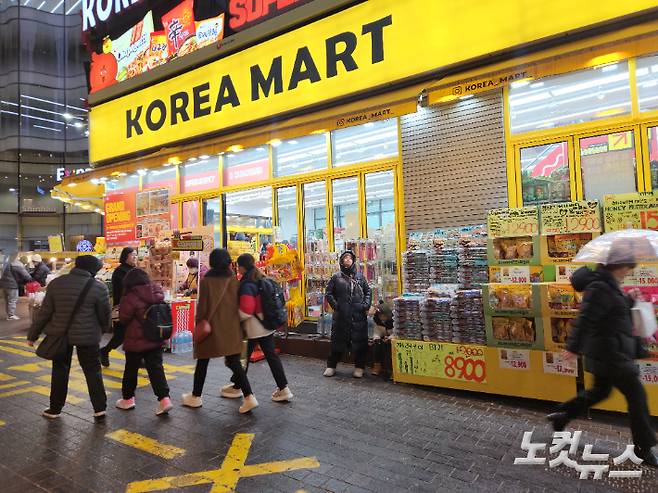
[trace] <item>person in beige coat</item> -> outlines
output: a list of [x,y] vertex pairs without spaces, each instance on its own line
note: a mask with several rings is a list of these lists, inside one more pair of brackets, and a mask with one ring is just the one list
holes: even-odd
[[[211,268],[200,283],[197,304],[196,321],[207,320],[212,328],[210,335],[194,347],[194,356],[197,361],[194,377],[193,393],[183,395],[183,406],[198,408],[202,406],[201,397],[210,359],[224,356],[226,365],[233,373],[233,379],[239,383],[243,398],[243,404],[239,409],[240,413],[246,413],[258,406],[240,359],[243,339],[243,331],[240,324],[238,300],[239,283],[231,268],[232,261],[227,249],[216,249],[211,252],[209,261]],[[232,395],[225,395],[222,389],[222,397],[235,397]]]

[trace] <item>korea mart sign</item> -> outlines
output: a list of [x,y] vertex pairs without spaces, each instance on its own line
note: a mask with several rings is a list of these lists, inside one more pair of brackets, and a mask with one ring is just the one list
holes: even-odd
[[497,2],[460,2],[457,9],[454,2],[415,0],[369,0],[351,8],[187,73],[95,107],[90,113],[90,153],[92,161],[97,162],[211,133],[344,97],[451,65],[658,6],[658,1],[612,2],[583,0],[575,10],[571,1],[502,0]]

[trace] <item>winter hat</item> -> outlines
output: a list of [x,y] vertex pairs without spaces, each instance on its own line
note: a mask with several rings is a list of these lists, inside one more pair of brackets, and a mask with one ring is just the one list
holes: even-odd
[[199,263],[198,259],[194,257],[190,257],[186,262],[186,266],[189,268],[197,268],[199,267]]
[[38,263],[42,262],[42,258],[39,254],[36,254],[32,255],[32,262],[34,263]]
[[84,270],[88,272],[94,277],[102,267],[102,262],[96,257],[92,255],[82,255],[77,257],[75,263],[75,267]]
[[130,247],[124,247],[120,255],[120,259],[119,260],[121,264],[125,264],[126,260],[127,260],[128,256],[135,252],[135,249]]
[[340,257],[340,264],[342,265],[344,257],[348,255],[349,255],[352,257],[353,263],[356,263],[357,258],[356,257],[355,253],[351,250],[347,250],[343,252]]

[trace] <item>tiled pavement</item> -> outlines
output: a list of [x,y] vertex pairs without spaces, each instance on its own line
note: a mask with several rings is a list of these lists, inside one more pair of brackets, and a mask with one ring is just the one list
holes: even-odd
[[[261,406],[248,416],[238,415],[238,402],[218,398],[217,388],[228,380],[228,372],[220,360],[211,361],[203,408],[195,410],[180,407],[180,394],[191,389],[192,356],[166,356],[175,408],[168,417],[158,418],[152,413],[156,402],[148,385],[137,389],[138,409],[125,413],[110,407],[106,424],[94,424],[79,368],[74,372],[72,396],[79,398],[76,404],[68,404],[61,419],[51,423],[38,415],[47,406],[47,397],[33,391],[11,395],[17,389],[47,387],[48,363],[41,364],[17,338],[0,338],[0,490],[4,493],[42,491],[74,493],[83,492],[155,491],[159,483],[143,481],[167,477],[180,477],[163,485],[181,485],[166,491],[213,492],[232,491],[233,466],[219,473],[189,477],[194,472],[218,470],[237,434],[255,434],[246,461],[247,466],[308,457],[317,460],[319,467],[240,478],[235,491],[244,492],[427,492],[658,491],[657,473],[644,467],[642,480],[577,480],[575,472],[565,468],[549,469],[543,466],[513,466],[513,458],[526,455],[519,449],[523,432],[534,430],[534,441],[551,442],[543,416],[550,404],[395,384],[371,377],[358,381],[351,378],[348,367],[339,368],[339,375],[332,379],[322,378],[322,361],[284,356],[284,362],[296,400],[288,405],[270,402],[273,381],[266,363],[257,363],[250,368],[250,377]],[[584,430],[582,443],[596,444],[595,450],[619,455],[630,438],[623,419],[616,415],[595,414],[594,419],[574,422],[574,429]],[[185,450],[169,460],[110,439],[106,435],[117,430],[127,430]],[[117,387],[121,374],[106,373],[107,384]],[[108,387],[110,404],[118,398],[118,389]],[[123,370],[120,357],[113,360],[112,371]]]

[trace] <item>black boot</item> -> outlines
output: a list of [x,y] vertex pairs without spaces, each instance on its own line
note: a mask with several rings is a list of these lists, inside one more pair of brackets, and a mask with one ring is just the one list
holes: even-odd
[[643,460],[643,464],[652,467],[658,468],[658,459],[652,451],[650,447],[646,448],[636,447],[635,448],[635,453],[637,457]]
[[104,350],[106,349],[101,349],[100,354],[100,361],[103,367],[108,367],[110,366],[109,355],[109,351]]
[[560,432],[564,430],[569,421],[567,413],[563,412],[557,412],[547,415],[546,417],[551,423],[553,428],[555,432]]

